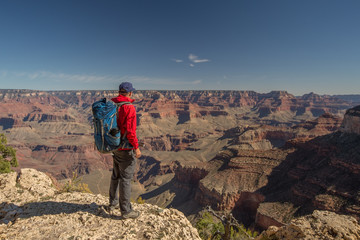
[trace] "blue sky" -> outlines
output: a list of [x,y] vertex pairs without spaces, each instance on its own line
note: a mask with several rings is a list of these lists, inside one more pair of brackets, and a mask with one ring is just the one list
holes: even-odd
[[360,0],[225,0],[130,0],[126,1],[88,0],[30,0],[1,0],[0,5],[0,89],[70,90],[75,89],[116,89],[121,81],[131,81],[137,89],[196,89],[253,90],[259,92],[268,92],[272,90],[285,90],[296,95],[312,92],[323,94],[360,94]]

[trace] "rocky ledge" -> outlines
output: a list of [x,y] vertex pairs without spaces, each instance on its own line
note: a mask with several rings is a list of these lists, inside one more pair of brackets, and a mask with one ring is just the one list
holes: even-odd
[[101,195],[75,192],[69,193],[60,193],[56,191],[50,177],[35,169],[21,169],[21,173],[0,174],[0,239],[200,239],[196,230],[182,213],[174,209],[165,209],[149,204],[133,204],[134,209],[142,213],[137,220],[130,219],[124,220],[117,209],[110,214],[103,209],[108,202],[107,198]]
[[268,239],[275,240],[296,239],[301,240],[324,239],[342,239],[353,240],[360,239],[360,227],[355,218],[349,216],[343,215],[339,215],[332,212],[326,211],[320,211],[316,210],[310,215],[299,218],[293,220],[287,225],[279,228],[274,226],[269,227],[269,229],[263,232],[256,240],[264,240]]

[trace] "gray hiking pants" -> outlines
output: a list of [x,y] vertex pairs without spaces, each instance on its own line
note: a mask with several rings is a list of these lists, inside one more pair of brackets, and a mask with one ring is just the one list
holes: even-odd
[[115,205],[119,203],[122,214],[128,213],[132,211],[132,207],[130,202],[131,192],[131,181],[132,181],[135,169],[136,161],[135,155],[133,150],[120,150],[122,151],[116,150],[118,151],[114,151],[113,160],[113,169],[110,186],[109,195],[110,205]]

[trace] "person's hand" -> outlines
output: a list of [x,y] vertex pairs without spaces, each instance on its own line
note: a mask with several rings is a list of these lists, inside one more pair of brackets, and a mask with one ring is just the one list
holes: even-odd
[[141,152],[139,148],[135,149],[135,156],[136,158],[140,158],[141,156]]

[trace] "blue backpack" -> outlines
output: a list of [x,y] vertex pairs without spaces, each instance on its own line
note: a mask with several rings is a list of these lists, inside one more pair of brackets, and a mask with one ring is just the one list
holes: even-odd
[[117,125],[117,116],[119,107],[125,104],[131,104],[130,102],[126,102],[114,103],[113,101],[109,101],[105,98],[100,100],[93,103],[92,107],[93,117],[94,131],[94,135],[95,143],[97,150],[103,153],[108,153],[119,148],[120,144],[122,140],[120,135],[120,131]]

